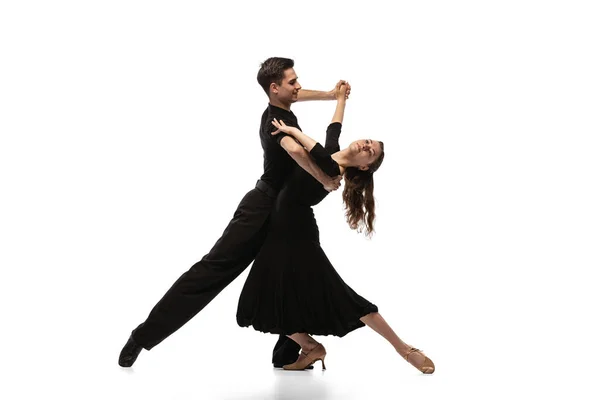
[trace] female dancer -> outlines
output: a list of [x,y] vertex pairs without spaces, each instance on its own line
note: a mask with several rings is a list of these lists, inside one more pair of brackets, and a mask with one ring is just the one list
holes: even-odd
[[[434,373],[434,363],[419,350],[403,342],[378,312],[378,308],[352,290],[337,273],[320,246],[318,229],[312,207],[322,201],[328,193],[318,182],[302,169],[295,167],[279,194],[271,214],[268,237],[255,260],[239,299],[237,321],[241,327],[252,326],[259,331],[286,335],[301,346],[301,353],[296,362],[282,367],[287,370],[301,370],[320,360],[324,369],[325,348],[308,334],[342,336],[366,324],[389,341],[398,353],[424,374]],[[320,168],[331,176],[343,175],[345,180],[343,199],[345,203],[347,220],[351,228],[372,235],[374,219],[373,175],[384,159],[384,143],[367,139],[353,142],[341,152],[338,141],[345,107],[345,87],[341,86],[337,93],[337,105],[332,121],[328,127],[325,148],[293,126],[288,128],[283,121],[272,121],[278,129],[273,134],[287,134],[293,137],[308,150]]]

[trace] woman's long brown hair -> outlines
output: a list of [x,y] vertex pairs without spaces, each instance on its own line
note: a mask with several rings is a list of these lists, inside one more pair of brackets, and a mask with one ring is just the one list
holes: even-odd
[[373,193],[374,189],[373,174],[380,166],[383,161],[384,155],[384,146],[383,142],[379,142],[381,147],[381,154],[379,158],[370,165],[368,170],[363,171],[355,167],[347,167],[344,174],[344,178],[345,182],[343,194],[343,199],[346,209],[345,215],[350,228],[356,230],[360,233],[364,230],[367,237],[370,237],[374,231],[375,209],[375,203]]

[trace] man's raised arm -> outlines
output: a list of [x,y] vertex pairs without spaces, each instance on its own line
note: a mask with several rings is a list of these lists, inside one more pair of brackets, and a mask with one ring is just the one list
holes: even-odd
[[319,91],[304,89],[299,89],[297,102],[303,101],[326,100],[336,100],[336,93],[341,85],[347,85],[346,92],[346,100],[349,97],[351,88],[350,89],[350,84],[343,80],[341,80],[336,84],[335,88],[329,91]]

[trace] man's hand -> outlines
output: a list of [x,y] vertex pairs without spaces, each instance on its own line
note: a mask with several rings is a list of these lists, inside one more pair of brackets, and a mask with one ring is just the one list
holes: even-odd
[[346,86],[345,90],[346,88],[345,98],[348,99],[350,94],[351,89],[350,85],[347,81],[341,80],[336,84],[336,85],[329,93],[329,95],[332,100],[336,100],[338,98],[337,94],[339,90],[342,85]]
[[349,94],[348,89],[349,91],[347,84],[344,83],[344,84],[339,85],[336,92],[336,100],[340,101],[343,100],[347,99]]
[[343,176],[339,175],[335,177],[328,177],[328,179],[324,185],[323,184],[324,189],[330,192],[337,190],[340,187],[341,183],[342,177]]

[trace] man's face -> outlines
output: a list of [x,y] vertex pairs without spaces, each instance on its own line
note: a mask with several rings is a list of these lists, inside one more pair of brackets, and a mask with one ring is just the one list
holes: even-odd
[[298,81],[297,76],[293,68],[290,68],[284,71],[284,76],[280,86],[275,83],[271,83],[271,91],[272,95],[276,97],[281,102],[290,104],[296,102],[298,98],[298,93],[301,88],[301,86]]

